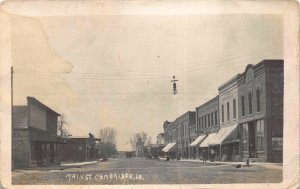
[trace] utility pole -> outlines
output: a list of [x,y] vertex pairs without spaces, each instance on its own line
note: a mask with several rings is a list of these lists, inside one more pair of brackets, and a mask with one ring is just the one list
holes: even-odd
[[14,71],[12,66],[11,69],[11,166],[13,171],[14,169],[13,151],[14,141],[14,128],[13,113],[13,75]]

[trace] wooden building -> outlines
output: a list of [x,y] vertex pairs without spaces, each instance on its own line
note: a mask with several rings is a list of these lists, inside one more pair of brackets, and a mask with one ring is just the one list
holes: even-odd
[[27,97],[27,106],[13,106],[13,144],[12,158],[13,164],[15,168],[21,168],[35,166],[45,166],[53,164],[60,164],[57,148],[57,143],[64,143],[64,140],[63,140],[57,136],[57,119],[60,114],[59,114],[34,98],[32,97]]

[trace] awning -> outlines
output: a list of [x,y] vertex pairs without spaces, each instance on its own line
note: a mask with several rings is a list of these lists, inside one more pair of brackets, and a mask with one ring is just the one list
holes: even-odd
[[176,144],[176,142],[172,143],[167,144],[167,146],[166,146],[161,150],[164,152],[169,152]]
[[64,139],[59,137],[60,136],[54,135],[53,135],[48,132],[31,127],[29,127],[29,137],[30,141],[43,142],[63,143],[72,143],[72,141],[68,139]]
[[198,138],[190,144],[190,147],[194,147],[198,145],[199,145],[199,143],[203,141],[203,139],[207,136],[205,135],[201,135],[203,136],[198,136]]
[[[223,143],[227,138],[231,138],[228,136],[234,136],[230,134],[233,134],[238,125],[232,125],[234,126],[230,126],[222,128],[221,128],[217,134],[213,139],[209,141],[209,145],[219,145]],[[234,140],[233,138],[232,140]],[[229,141],[231,141],[230,139]]]
[[201,142],[199,146],[200,147],[208,147],[210,143],[210,141],[212,141],[217,135],[217,133],[212,133],[208,135],[204,140],[204,141]]

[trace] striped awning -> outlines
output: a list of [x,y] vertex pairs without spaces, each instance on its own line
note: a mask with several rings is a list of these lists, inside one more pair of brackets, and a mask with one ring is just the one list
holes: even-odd
[[162,150],[164,152],[169,152],[171,149],[172,151],[172,147],[173,149],[176,144],[176,142],[173,143],[170,143],[165,146]]
[[198,138],[190,144],[190,147],[194,147],[198,145],[199,145],[199,143],[203,141],[203,139],[207,136],[205,135],[200,135],[202,136],[198,136]]

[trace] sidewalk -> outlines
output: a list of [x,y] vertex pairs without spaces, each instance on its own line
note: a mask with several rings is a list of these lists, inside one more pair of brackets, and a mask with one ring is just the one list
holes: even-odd
[[52,170],[62,170],[72,168],[80,168],[80,167],[88,165],[93,164],[100,162],[101,161],[88,161],[84,162],[61,162],[61,164],[60,165],[56,165],[41,167],[31,167],[20,169],[13,170],[17,172],[23,170],[41,170],[45,171]]
[[[250,162],[249,164],[250,166],[253,165],[262,167],[270,169],[282,169],[282,163],[278,163],[260,162]],[[233,166],[239,164],[243,166],[247,164],[244,162],[234,162],[218,161],[210,162],[212,161],[208,161],[204,163],[206,164],[221,165],[231,165]],[[190,162],[194,162],[203,163],[203,161],[198,159],[181,159],[179,161]],[[166,158],[160,158],[160,160],[166,160]],[[179,160],[173,160],[173,161],[177,161]],[[170,161],[172,161],[171,159]]]

